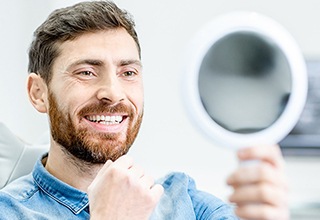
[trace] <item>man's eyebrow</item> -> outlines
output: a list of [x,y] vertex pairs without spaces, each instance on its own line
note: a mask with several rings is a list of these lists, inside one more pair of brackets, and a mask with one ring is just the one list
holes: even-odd
[[142,68],[142,64],[140,60],[134,60],[128,59],[130,60],[120,60],[119,65],[122,66],[133,65],[131,64],[135,65],[140,66],[138,67]]
[[104,64],[103,61],[95,59],[84,59],[76,61],[69,65],[69,68],[74,67],[78,65],[86,64],[94,66],[102,66]]
[[[84,59],[76,61],[68,66],[70,67],[68,68],[74,67],[78,65],[86,64],[94,66],[103,66],[104,64],[105,63],[101,60],[95,59]],[[131,64],[135,65],[140,66],[138,67],[142,68],[142,64],[140,60],[130,59],[126,60],[120,60],[117,65],[122,66],[133,65]]]

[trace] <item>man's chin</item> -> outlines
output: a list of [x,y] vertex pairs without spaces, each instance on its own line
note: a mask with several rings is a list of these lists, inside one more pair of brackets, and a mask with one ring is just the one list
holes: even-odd
[[92,146],[96,146],[96,148],[102,148],[112,146],[120,146],[125,142],[125,138],[121,137],[121,135],[117,134],[112,134],[108,133],[108,134],[99,133],[99,135],[91,135],[84,138],[84,142]]
[[119,157],[127,153],[129,149],[125,142],[121,141],[117,139],[111,140],[113,139],[103,140],[98,140],[97,139],[90,141],[86,142],[85,146],[87,149],[87,151],[91,153],[94,158],[101,162],[105,162],[110,159],[114,161],[115,160]]

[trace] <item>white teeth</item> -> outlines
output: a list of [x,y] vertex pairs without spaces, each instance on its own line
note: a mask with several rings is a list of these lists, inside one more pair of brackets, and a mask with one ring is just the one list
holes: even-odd
[[117,116],[113,116],[97,115],[92,115],[88,117],[89,120],[93,122],[104,124],[119,124],[121,121],[122,123],[123,117],[118,115]]
[[122,116],[116,116],[115,121],[120,122],[122,121]]

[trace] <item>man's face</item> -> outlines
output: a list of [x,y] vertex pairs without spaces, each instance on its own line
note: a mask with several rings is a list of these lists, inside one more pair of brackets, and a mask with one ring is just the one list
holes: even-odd
[[52,71],[53,75],[48,87],[48,105],[52,136],[53,140],[65,150],[78,158],[91,163],[104,163],[107,159],[115,160],[120,156],[127,153],[137,134],[141,123],[143,112],[143,89],[141,67],[137,46],[131,36],[123,29],[104,31],[84,34],[73,40],[62,43],[59,47],[59,55],[53,65]]

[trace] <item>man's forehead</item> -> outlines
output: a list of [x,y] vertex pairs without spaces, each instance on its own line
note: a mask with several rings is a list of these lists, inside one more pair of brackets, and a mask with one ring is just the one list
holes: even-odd
[[58,57],[56,58],[64,63],[74,64],[78,64],[86,62],[90,62],[96,65],[102,64],[107,57],[112,57],[119,65],[134,64],[140,67],[142,67],[138,48],[135,42],[131,36],[123,29],[114,29],[116,30],[93,32],[85,33],[80,35],[76,38],[65,41],[60,43],[56,45],[57,47]]

